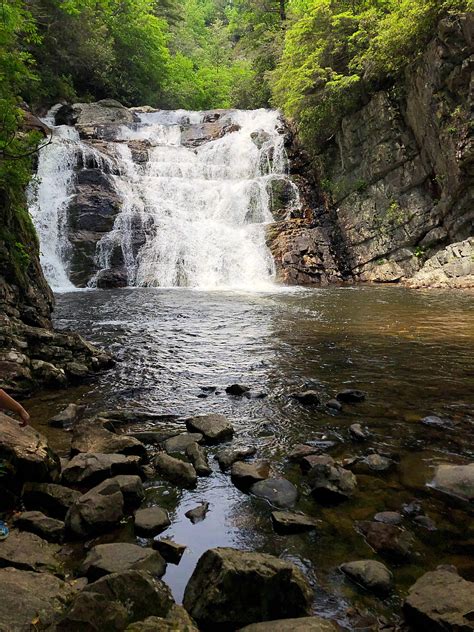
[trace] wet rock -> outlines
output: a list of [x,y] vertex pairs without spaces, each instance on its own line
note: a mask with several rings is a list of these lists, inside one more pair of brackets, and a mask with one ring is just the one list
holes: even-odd
[[247,489],[257,482],[268,478],[270,471],[270,465],[266,462],[262,462],[246,463],[241,461],[237,461],[232,465],[231,474],[231,479],[235,486],[241,489]]
[[457,631],[467,631],[473,629],[472,613],[474,612],[474,583],[465,580],[457,574],[443,570],[437,570],[423,574],[410,589],[408,596],[404,604],[403,610],[406,620],[417,630],[429,630],[434,632]]
[[321,404],[321,399],[319,393],[313,390],[308,390],[306,391],[291,393],[291,397],[295,399],[300,403],[306,406],[317,406]]
[[259,623],[251,624],[240,629],[239,632],[338,632],[340,629],[338,625],[320,617],[301,617],[294,619],[285,619],[269,621]]
[[187,448],[194,443],[199,443],[203,439],[203,435],[199,433],[183,433],[178,435],[177,435],[170,438],[165,441],[163,446],[165,451],[169,454],[176,453],[185,453]]
[[222,470],[229,469],[235,461],[240,461],[252,456],[256,453],[256,449],[253,445],[248,447],[234,448],[235,449],[227,448],[223,449],[217,452],[216,457]]
[[226,393],[233,396],[242,396],[250,391],[250,387],[240,384],[233,384],[225,388]]
[[283,478],[278,479],[274,478],[270,478],[256,483],[250,488],[250,492],[255,496],[266,500],[271,504],[280,508],[289,508],[294,506],[298,497],[298,492],[295,486],[289,481]]
[[10,417],[0,412],[0,458],[10,464],[14,471],[15,481],[20,482],[32,480],[38,482],[47,482],[56,480],[59,474],[60,468],[59,458],[49,447],[45,437],[34,430],[32,426],[20,427],[18,423]]
[[423,514],[423,509],[421,504],[418,500],[414,500],[410,502],[402,505],[402,511],[403,515],[411,518],[415,516]]
[[474,462],[467,465],[441,465],[436,468],[435,475],[431,485],[433,488],[442,493],[464,501],[470,502],[474,502]]
[[178,485],[191,488],[196,486],[197,482],[197,476],[196,471],[192,465],[181,460],[170,456],[161,452],[153,460],[153,464],[157,472],[166,479]]
[[0,543],[0,567],[13,567],[21,570],[51,572],[57,574],[61,574],[62,570],[62,565],[59,559],[58,555],[60,548],[57,544],[53,544],[32,533],[12,529],[8,537]]
[[186,449],[186,455],[189,459],[194,467],[198,476],[208,476],[212,473],[212,469],[209,465],[207,457],[204,449],[200,447],[197,443],[191,443]]
[[118,483],[124,499],[124,510],[128,511],[136,508],[140,506],[144,499],[145,493],[142,481],[139,476],[131,475],[119,475],[109,479]]
[[53,417],[48,421],[48,425],[52,427],[64,428],[72,425],[77,419],[82,409],[82,408],[75,404],[71,403],[63,410]]
[[444,249],[439,251],[425,262],[422,268],[413,277],[408,283],[409,287],[420,288],[424,287],[463,288],[472,288],[474,285],[474,267],[473,263],[474,243],[474,237],[469,238],[449,245]]
[[349,426],[349,432],[352,440],[359,442],[363,442],[369,438],[369,433],[362,428],[361,424],[356,423]]
[[172,540],[165,538],[161,539],[159,538],[155,538],[152,545],[154,549],[158,550],[162,557],[168,562],[174,564],[179,564],[180,561],[187,547],[187,546],[176,543]]
[[186,512],[185,515],[193,524],[195,524],[204,520],[206,516],[209,509],[209,502],[203,502],[202,504]]
[[267,132],[263,130],[258,130],[251,133],[250,135],[252,142],[256,145],[258,149],[262,149],[263,145],[271,140],[271,135]]
[[314,498],[320,502],[327,503],[333,503],[342,501],[352,496],[357,486],[357,480],[353,473],[339,466],[326,464],[322,464],[313,465],[307,476],[307,480]]
[[422,419],[420,423],[429,427],[440,428],[448,428],[452,426],[452,422],[450,420],[444,419],[434,415],[430,415]]
[[106,479],[119,474],[138,474],[140,465],[140,458],[137,456],[127,456],[120,454],[80,453],[71,459],[63,469],[62,476],[62,482],[68,485],[76,485],[89,486],[96,485]]
[[81,493],[63,486],[51,483],[28,483],[24,486],[22,499],[25,506],[28,510],[37,510],[57,519],[64,520],[66,514],[72,505],[81,497]]
[[167,617],[173,607],[174,603],[170,590],[162,581],[153,577],[147,572],[134,570],[130,570],[107,575],[89,585],[77,596],[68,612],[62,619],[56,628],[61,632],[70,632],[74,630],[95,630],[100,631],[111,630],[124,630],[129,624],[146,618],[150,616]]
[[291,461],[298,463],[300,463],[303,458],[307,456],[318,454],[320,451],[317,447],[311,446],[304,444],[298,444],[293,447],[291,452],[289,453],[288,458]]
[[80,537],[86,537],[105,532],[117,526],[124,514],[124,500],[119,483],[112,479],[108,479],[82,496],[72,505],[67,514],[65,519],[66,527],[73,535]]
[[187,611],[197,622],[200,627],[206,628],[219,626],[223,629],[233,629],[255,622],[281,618],[296,617],[308,615],[311,609],[312,591],[307,581],[299,569],[292,564],[270,555],[236,550],[229,548],[217,548],[206,551],[200,559],[186,587],[183,604]]
[[172,437],[176,436],[176,431],[172,430],[169,431],[165,430],[159,431],[144,431],[130,432],[125,436],[130,436],[135,438],[144,444],[157,445],[161,444]]
[[66,607],[74,592],[69,584],[48,573],[39,573],[31,571],[23,571],[12,568],[1,568],[0,573],[0,583],[2,595],[0,601],[0,630],[9,631],[27,631],[31,629],[32,621],[37,620],[37,629],[48,629],[59,613]]
[[358,528],[365,538],[370,547],[384,557],[403,560],[410,556],[414,545],[414,536],[408,531],[398,526],[377,522],[363,521],[358,523]]
[[326,407],[332,410],[337,411],[341,411],[342,409],[342,404],[336,399],[331,399],[326,402]]
[[271,516],[274,529],[277,533],[284,534],[291,534],[315,530],[320,523],[321,522],[303,514],[279,511],[273,511]]
[[101,544],[93,547],[89,552],[81,567],[81,574],[86,575],[91,581],[95,581],[108,574],[132,570],[139,570],[148,572],[154,576],[160,577],[165,573],[166,567],[166,563],[158,552],[150,548],[142,547],[135,544],[125,543],[113,543],[111,544]]
[[222,415],[218,414],[212,414],[210,415],[206,415],[194,417],[186,420],[186,426],[190,432],[197,432],[203,434],[205,443],[218,443],[232,438],[234,431],[232,424]]
[[25,511],[15,517],[14,520],[15,527],[21,530],[33,533],[51,542],[59,542],[62,540],[64,533],[64,522],[47,516],[43,513],[38,511]]
[[74,429],[71,445],[71,454],[86,453],[116,454],[135,455],[141,458],[146,458],[147,454],[145,446],[139,441],[133,437],[125,435],[119,435],[99,426],[95,423],[82,423]]
[[366,398],[366,394],[362,391],[354,389],[344,389],[337,394],[336,397],[337,400],[343,403],[358,403],[364,401]]
[[123,124],[132,123],[134,119],[132,112],[126,108],[119,102],[112,99],[104,99],[94,103],[75,103],[73,106],[65,105],[60,108],[56,114],[56,124],[60,124],[65,123],[69,125],[73,124],[91,126],[89,125],[118,124]]
[[392,511],[385,511],[377,513],[374,517],[374,521],[381,522],[386,524],[397,525],[401,524],[402,520],[402,517],[400,513]]
[[415,517],[413,521],[416,525],[425,529],[432,532],[437,530],[437,528],[435,522],[429,517],[425,515],[420,515]]
[[158,617],[149,617],[142,621],[134,623],[127,627],[126,632],[200,632],[191,618],[183,607],[175,604],[170,610],[166,618]]
[[334,459],[328,455],[314,454],[309,455],[305,456],[301,459],[300,464],[301,472],[305,473],[309,472],[315,465],[320,465],[320,464],[333,466],[335,463]]
[[388,471],[392,467],[393,463],[390,459],[381,455],[375,453],[369,455],[358,461],[355,467],[356,471],[361,472],[367,473],[371,472],[381,472]]
[[152,537],[164,531],[171,523],[167,512],[163,509],[159,507],[152,507],[140,509],[135,513],[135,532],[139,535],[145,537]]
[[392,574],[389,570],[383,563],[373,560],[360,560],[343,564],[340,567],[343,573],[347,575],[353,581],[374,593],[384,595],[390,592],[392,584]]

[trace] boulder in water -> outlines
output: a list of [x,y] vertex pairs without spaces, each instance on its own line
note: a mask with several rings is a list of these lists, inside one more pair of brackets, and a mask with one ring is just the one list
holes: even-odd
[[153,548],[159,551],[159,552],[166,561],[173,564],[179,564],[180,561],[187,547],[186,545],[182,545],[175,542],[167,538],[155,538],[153,541]]
[[308,473],[307,478],[313,497],[317,500],[324,503],[333,503],[342,501],[352,496],[357,486],[357,480],[353,473],[337,465],[320,463],[313,466]]
[[235,461],[241,461],[252,456],[256,453],[256,449],[253,445],[248,447],[232,448],[225,448],[217,452],[215,458],[217,459],[222,470],[226,470],[230,468]]
[[170,456],[164,453],[159,453],[153,460],[153,464],[157,472],[166,479],[176,484],[191,488],[196,486],[197,482],[197,476],[196,471],[191,464]]
[[89,552],[81,567],[81,573],[86,575],[92,582],[106,575],[131,570],[140,570],[148,572],[152,575],[160,577],[165,573],[166,567],[166,563],[158,552],[150,548],[142,547],[135,544],[125,543],[113,543],[109,544],[100,544],[93,547]]
[[199,433],[181,433],[170,438],[165,441],[163,445],[164,449],[168,454],[179,453],[185,453],[187,448],[194,443],[198,443],[203,440],[203,435]]
[[294,506],[298,497],[298,491],[294,485],[289,481],[283,478],[278,479],[274,478],[270,478],[263,481],[259,481],[251,486],[250,491],[254,496],[267,500],[271,504],[280,508],[290,508]]
[[186,425],[189,431],[200,433],[204,436],[205,443],[218,443],[232,438],[234,431],[232,424],[223,415],[217,414],[211,414],[209,415],[205,415],[193,417],[186,420]]
[[193,524],[200,522],[205,519],[209,509],[209,502],[204,502],[198,506],[186,512],[185,515]]
[[225,388],[226,393],[237,397],[242,396],[250,391],[250,387],[240,384],[233,384]]
[[364,401],[366,398],[366,393],[360,390],[352,389],[345,389],[336,394],[336,399],[343,403],[358,403]]
[[360,560],[343,564],[340,568],[342,572],[355,582],[361,585],[368,590],[378,594],[385,595],[390,591],[392,584],[392,574],[384,564],[375,560]]
[[302,404],[306,406],[316,406],[320,405],[321,401],[320,394],[312,389],[304,391],[292,393],[291,397],[292,397]]
[[237,461],[232,465],[231,474],[232,481],[238,488],[246,490],[256,482],[265,480],[269,476],[270,470],[270,466],[268,462],[262,462],[246,463],[241,461]]
[[398,560],[403,560],[407,558],[411,555],[415,539],[411,533],[401,527],[380,522],[363,521],[358,523],[358,529],[364,536],[368,544],[378,553],[382,556]]
[[474,502],[474,462],[467,465],[456,465],[444,464],[437,467],[431,486],[435,489],[448,497],[452,497],[466,502]]
[[194,467],[198,476],[208,476],[213,472],[209,464],[205,451],[196,443],[191,443],[186,449],[186,454],[189,459]]
[[171,523],[167,512],[163,509],[159,507],[151,507],[140,509],[135,513],[135,532],[139,535],[145,537],[152,537],[164,531]]
[[315,530],[321,522],[303,514],[283,511],[274,511],[271,515],[274,529],[277,533],[284,534],[291,534]]
[[141,458],[147,458],[147,452],[145,446],[139,441],[133,437],[125,435],[119,435],[102,427],[95,422],[84,422],[74,428],[71,446],[71,454],[75,455],[79,453],[123,454],[126,456],[138,456]]

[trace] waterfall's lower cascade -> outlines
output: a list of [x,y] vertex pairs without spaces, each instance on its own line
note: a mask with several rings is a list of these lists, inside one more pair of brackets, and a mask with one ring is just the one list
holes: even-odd
[[[207,289],[265,289],[271,286],[274,273],[273,259],[266,245],[265,225],[273,221],[274,193],[285,189],[285,208],[299,208],[298,190],[287,176],[288,169],[281,116],[274,110],[197,112],[138,109],[125,111],[130,120],[116,122],[76,121],[76,125],[54,125],[52,142],[40,152],[37,176],[29,187],[30,210],[40,238],[42,266],[54,290],[68,290],[78,286],[132,286],[187,287]],[[57,106],[47,120],[50,124],[57,110]]]

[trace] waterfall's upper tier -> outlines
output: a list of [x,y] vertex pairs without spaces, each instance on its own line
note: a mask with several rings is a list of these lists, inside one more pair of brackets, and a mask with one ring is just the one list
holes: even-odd
[[37,177],[30,186],[30,209],[40,237],[43,268],[54,289],[70,289],[83,286],[113,287],[131,285],[169,287],[184,286],[202,288],[239,288],[252,289],[270,287],[274,274],[274,261],[266,245],[265,224],[286,218],[300,207],[299,190],[288,175],[288,161],[285,146],[287,130],[278,110],[218,110],[199,112],[155,110],[149,107],[126,109],[115,101],[108,100],[97,103],[54,107],[44,121],[53,128],[53,142],[41,151]]

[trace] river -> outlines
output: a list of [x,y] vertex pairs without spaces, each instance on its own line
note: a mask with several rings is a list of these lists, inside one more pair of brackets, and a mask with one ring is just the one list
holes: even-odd
[[[465,463],[473,460],[474,384],[474,302],[472,294],[437,291],[421,292],[398,287],[334,287],[327,289],[275,288],[272,292],[210,292],[187,289],[136,288],[117,290],[94,290],[57,294],[55,326],[78,331],[116,355],[117,366],[88,384],[61,392],[43,392],[29,402],[36,423],[49,437],[54,447],[66,452],[65,432],[47,427],[46,420],[70,402],[84,403],[90,413],[112,408],[140,409],[186,416],[217,411],[229,417],[237,432],[232,444],[257,446],[257,458],[270,461],[273,472],[296,483],[301,493],[297,508],[323,521],[316,533],[282,536],[273,533],[269,505],[238,490],[212,457],[217,448],[209,449],[213,475],[200,479],[197,489],[188,492],[157,479],[147,483],[146,505],[159,504],[170,511],[171,525],[164,534],[189,547],[178,566],[169,565],[165,577],[178,601],[200,555],[208,548],[225,545],[269,552],[296,562],[315,584],[315,611],[347,622],[347,610],[352,604],[374,616],[385,615],[395,622],[405,590],[421,573],[441,563],[456,564],[466,579],[474,580],[473,522],[464,510],[450,507],[427,487],[436,463]],[[337,569],[342,562],[375,556],[356,529],[358,520],[371,519],[376,512],[399,509],[416,498],[437,527],[431,532],[405,518],[404,525],[416,535],[414,554],[408,563],[390,566],[395,576],[395,592],[384,603],[350,585]],[[355,497],[334,507],[323,507],[311,498],[298,467],[286,458],[294,444],[320,440],[335,441],[330,455],[339,460],[376,451],[394,461],[389,472],[358,473],[358,489]],[[353,387],[367,391],[366,402],[345,406],[342,413],[331,412],[324,407],[306,408],[289,396],[301,387],[317,389],[325,402],[343,388]],[[206,519],[194,526],[183,514],[204,499],[211,504]],[[254,393],[266,393],[264,398],[230,397],[224,387],[236,382],[248,385]],[[357,421],[370,430],[372,438],[366,443],[352,443],[347,428]],[[420,421],[429,414],[444,419],[442,427],[428,426]],[[135,541],[126,525],[113,536],[117,539]],[[184,428],[182,420],[159,425]]]

